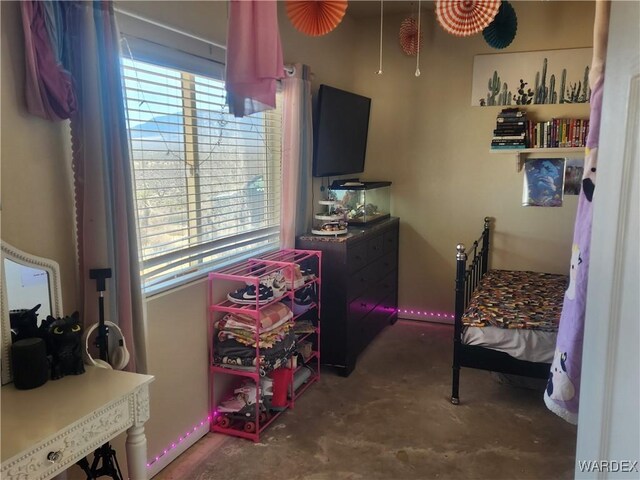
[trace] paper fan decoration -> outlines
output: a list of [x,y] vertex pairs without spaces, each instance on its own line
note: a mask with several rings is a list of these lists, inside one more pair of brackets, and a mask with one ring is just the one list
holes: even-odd
[[413,56],[417,55],[418,48],[422,49],[423,41],[423,32],[420,32],[418,40],[418,27],[416,19],[412,17],[408,17],[401,22],[399,37],[400,44],[403,51],[406,55]]
[[437,19],[440,24],[447,32],[459,37],[469,36],[480,32],[492,22],[496,15],[500,6],[500,0],[437,0],[436,5],[436,13]]
[[517,19],[515,11],[512,5],[508,1],[503,0],[495,18],[483,31],[483,36],[487,44],[492,47],[498,49],[504,48],[511,44],[516,35],[517,27]]
[[335,29],[337,25],[341,22],[345,14],[348,4],[347,0],[287,0],[286,7],[288,16],[291,22],[296,29],[305,34],[311,36],[319,36],[324,35]]

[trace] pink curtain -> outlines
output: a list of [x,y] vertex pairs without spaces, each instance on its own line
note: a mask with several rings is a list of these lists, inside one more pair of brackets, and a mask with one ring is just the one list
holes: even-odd
[[313,145],[310,70],[306,65],[297,64],[293,66],[293,73],[282,80],[283,90],[283,123],[282,146],[282,166],[280,231],[282,248],[295,248],[295,237],[310,230],[311,218],[312,207],[311,203],[312,185],[311,166]]
[[231,113],[238,117],[270,109],[275,107],[276,81],[284,76],[282,51],[278,27],[277,2],[269,0],[231,0],[229,4],[229,19],[227,44],[226,77],[227,102]]

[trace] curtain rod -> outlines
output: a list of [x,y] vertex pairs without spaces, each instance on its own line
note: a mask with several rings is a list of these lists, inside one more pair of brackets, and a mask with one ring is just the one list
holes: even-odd
[[[210,40],[190,33],[161,22],[156,21],[149,18],[122,9],[114,6],[114,11],[118,13],[168,30],[202,42],[224,50],[226,50],[226,46],[217,43]],[[289,65],[285,65],[285,70],[291,77],[295,72],[295,67]]]
[[114,7],[114,11],[120,14],[154,25],[171,31],[202,42],[224,50],[226,50],[226,46],[217,43],[211,40],[189,33],[185,31],[161,22],[156,21],[144,16],[127,11],[117,7]]

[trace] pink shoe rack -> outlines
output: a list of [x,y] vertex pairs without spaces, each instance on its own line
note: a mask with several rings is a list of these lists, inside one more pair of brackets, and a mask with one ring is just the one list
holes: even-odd
[[[322,252],[313,250],[284,249],[252,258],[208,275],[208,305],[209,385],[211,414],[210,431],[244,438],[259,442],[261,434],[286,410],[294,408],[297,399],[312,385],[320,380],[320,340]],[[289,386],[286,405],[277,411],[261,408],[261,401],[255,401],[255,413],[242,419],[220,412],[218,402],[243,380],[250,379],[255,382],[258,400],[263,394],[260,379],[269,374],[257,360],[253,367],[238,367],[231,365],[215,364],[214,359],[215,325],[226,313],[238,313],[251,316],[256,322],[255,343],[256,359],[260,359],[260,312],[268,306],[287,299],[293,312],[295,292],[315,284],[316,301],[306,306],[306,311],[293,315],[293,322],[309,319],[314,327],[312,332],[296,335],[296,349],[304,342],[311,345],[311,353],[305,357],[301,354],[293,354],[298,360],[289,359],[285,365],[292,370],[292,376],[301,369],[309,367],[312,372],[309,378],[295,389],[293,380]],[[316,277],[305,281],[296,288],[293,284],[282,296],[276,297],[261,305],[257,296],[254,304],[237,304],[228,299],[227,292],[248,285],[253,285],[257,293],[262,279],[281,271],[289,278],[294,278],[296,265],[312,265]],[[223,297],[222,301],[214,300]]]

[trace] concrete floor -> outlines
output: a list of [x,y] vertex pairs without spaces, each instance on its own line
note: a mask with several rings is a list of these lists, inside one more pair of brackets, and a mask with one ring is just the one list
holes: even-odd
[[296,404],[295,410],[288,412],[266,431],[260,444],[209,433],[154,478],[159,480],[255,479],[260,478],[314,480],[365,479],[550,479],[573,478],[576,429],[547,410],[542,399],[542,391],[518,388],[499,383],[487,372],[463,368],[461,376],[461,405],[453,406],[449,401],[451,380],[452,330],[450,326],[401,321],[383,332],[360,357],[356,370],[349,378],[342,378],[329,371],[324,372],[320,382],[308,391]]

